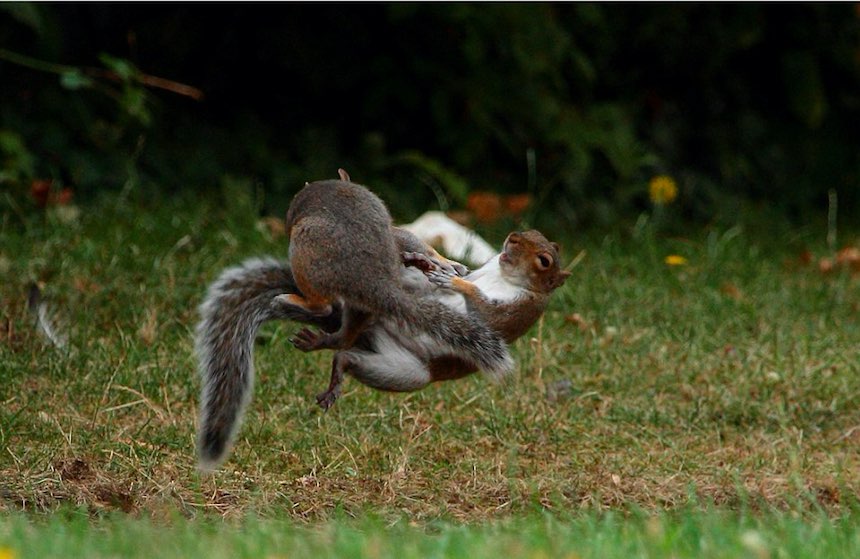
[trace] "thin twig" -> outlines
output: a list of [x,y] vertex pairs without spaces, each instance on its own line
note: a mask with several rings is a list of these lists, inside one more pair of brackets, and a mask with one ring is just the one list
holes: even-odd
[[122,385],[117,384],[113,386],[114,389],[119,390],[126,391],[135,395],[142,399],[147,406],[162,420],[165,418],[165,414],[163,410],[143,393],[135,389]]
[[[43,61],[4,49],[0,49],[0,59],[15,64],[39,71],[63,75],[72,72],[80,72],[88,76],[119,82],[125,81],[116,72],[94,67],[77,67]],[[169,91],[179,95],[190,97],[198,102],[204,98],[204,92],[198,88],[161,77],[155,76],[137,70],[133,75],[133,79],[146,86]]]
[[585,258],[586,254],[586,249],[582,249],[577,255],[564,269],[566,271],[570,271],[578,265]]

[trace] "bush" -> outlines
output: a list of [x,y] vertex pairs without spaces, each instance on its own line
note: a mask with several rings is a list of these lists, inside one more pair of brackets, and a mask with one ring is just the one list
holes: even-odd
[[[0,40],[9,48],[0,52],[0,153],[4,161],[0,182],[23,189],[31,179],[50,178],[87,196],[99,190],[205,189],[219,186],[224,175],[243,176],[265,211],[281,211],[289,195],[310,179],[333,176],[338,165],[350,169],[354,178],[381,191],[403,215],[441,204],[462,205],[470,189],[532,193],[539,209],[573,223],[612,223],[647,206],[647,182],[659,173],[673,176],[679,184],[681,212],[694,221],[734,214],[738,199],[760,200],[802,220],[825,206],[829,189],[839,192],[842,211],[855,213],[860,205],[860,82],[860,20],[853,5],[468,5],[393,5],[185,6],[76,4],[1,4]],[[153,75],[196,86],[206,94],[203,101],[152,85]]]

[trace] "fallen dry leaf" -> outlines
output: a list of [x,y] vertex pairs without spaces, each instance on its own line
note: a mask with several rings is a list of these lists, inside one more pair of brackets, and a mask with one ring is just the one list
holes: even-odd
[[518,217],[528,209],[532,202],[532,197],[528,194],[516,194],[514,195],[505,196],[503,200],[505,208],[508,214],[514,217]]
[[502,196],[492,192],[482,191],[473,191],[467,198],[466,207],[474,215],[476,220],[481,223],[493,223],[504,217],[518,218],[528,209],[532,202],[532,196],[526,193]]
[[49,179],[35,179],[31,182],[30,193],[37,207],[41,208],[45,208],[49,206],[66,206],[70,205],[74,195],[73,189],[65,187],[56,192],[53,187],[53,180]]
[[823,274],[829,274],[838,270],[843,269],[849,270],[854,274],[860,274],[860,248],[853,246],[846,246],[839,250],[832,256],[825,256],[820,258],[817,264],[819,272]]
[[586,331],[591,328],[591,324],[586,320],[578,313],[574,313],[565,317],[564,319],[566,322],[577,326],[580,331]]
[[720,292],[732,299],[739,301],[742,299],[742,294],[740,290],[737,286],[729,282],[725,282],[720,288]]
[[835,259],[837,265],[849,267],[853,271],[860,271],[860,251],[857,247],[849,246],[851,247],[846,247],[837,252]]
[[53,199],[54,202],[59,205],[69,205],[73,198],[73,190],[67,187],[60,190]]
[[48,204],[49,197],[53,180],[46,179],[34,179],[31,184],[30,192],[31,196],[38,207],[45,208]]
[[502,200],[499,195],[491,192],[479,191],[475,191],[470,193],[467,199],[466,206],[475,216],[476,220],[481,223],[491,223],[499,219],[502,215]]

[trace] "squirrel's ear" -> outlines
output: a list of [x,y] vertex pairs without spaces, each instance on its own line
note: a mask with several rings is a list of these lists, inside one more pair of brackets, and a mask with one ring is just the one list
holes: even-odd
[[550,242],[550,245],[554,248],[557,253],[560,253],[560,247],[558,243],[554,242]]
[[346,170],[342,169],[344,168],[339,168],[338,171],[338,175],[340,179],[341,180],[345,182],[351,182],[350,177]]

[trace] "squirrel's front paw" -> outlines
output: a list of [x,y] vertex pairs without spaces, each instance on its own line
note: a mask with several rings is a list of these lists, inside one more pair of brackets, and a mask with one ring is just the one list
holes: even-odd
[[415,252],[402,252],[401,257],[404,265],[408,267],[413,267],[417,268],[426,274],[430,271],[436,268],[436,264],[426,254]]
[[439,269],[425,272],[425,274],[430,282],[437,286],[448,289],[452,289],[452,279],[457,276],[455,273]]
[[450,264],[454,270],[455,273],[460,277],[464,277],[470,273],[470,269],[466,266],[458,262],[450,261]]
[[435,257],[424,253],[416,252],[405,252],[401,252],[401,258],[404,265],[408,267],[415,267],[427,274],[432,271],[439,270],[449,274],[453,274],[462,277],[469,273],[469,268],[464,265],[457,262],[440,257]]

